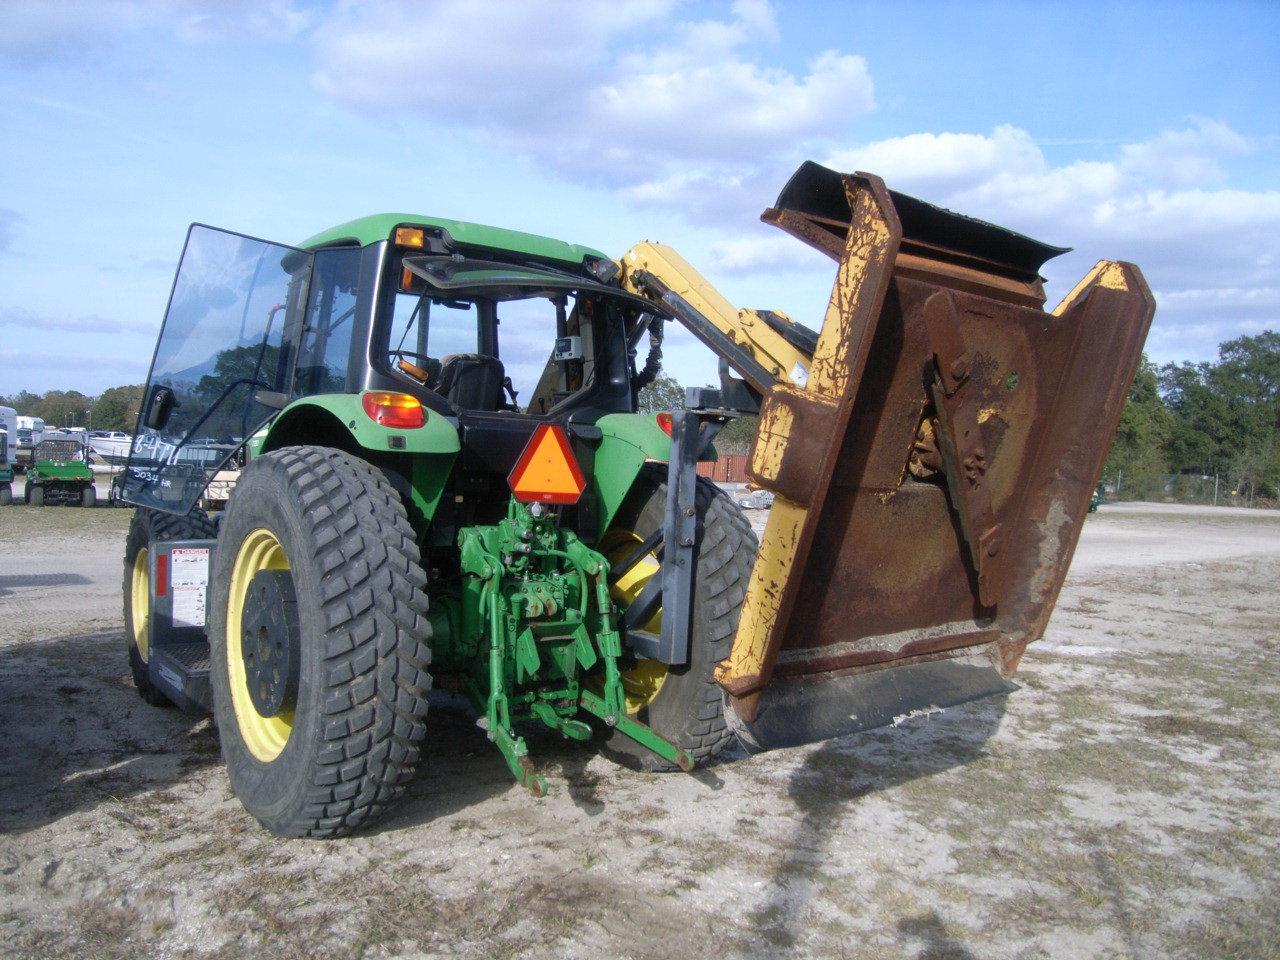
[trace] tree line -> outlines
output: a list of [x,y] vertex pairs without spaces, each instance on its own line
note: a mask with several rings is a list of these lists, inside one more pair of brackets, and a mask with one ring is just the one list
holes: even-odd
[[1169,498],[1253,504],[1280,501],[1280,333],[1269,331],[1221,343],[1217,361],[1172,363],[1157,367],[1144,357],[1125,406],[1104,470],[1104,481],[1112,494],[1125,499]]
[[76,390],[51,390],[41,395],[25,391],[6,397],[0,395],[0,406],[14,407],[19,415],[42,418],[49,427],[83,427],[94,430],[114,430],[132,432],[135,428],[145,386],[140,384],[113,387],[96,396],[88,396]]

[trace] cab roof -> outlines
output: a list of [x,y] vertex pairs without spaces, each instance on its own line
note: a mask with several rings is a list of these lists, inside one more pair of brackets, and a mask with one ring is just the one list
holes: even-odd
[[455,243],[516,253],[581,266],[585,258],[606,258],[605,254],[592,248],[523,232],[468,222],[403,213],[383,213],[368,216],[344,223],[319,233],[300,244],[303,249],[314,250],[324,247],[347,245],[362,246],[389,239],[396,226],[417,226],[443,229]]

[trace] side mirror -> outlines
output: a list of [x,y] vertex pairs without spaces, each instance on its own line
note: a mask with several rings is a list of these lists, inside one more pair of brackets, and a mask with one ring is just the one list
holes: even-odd
[[158,386],[153,389],[143,422],[146,427],[158,431],[162,430],[167,423],[171,413],[176,404],[176,398],[172,390],[165,386]]

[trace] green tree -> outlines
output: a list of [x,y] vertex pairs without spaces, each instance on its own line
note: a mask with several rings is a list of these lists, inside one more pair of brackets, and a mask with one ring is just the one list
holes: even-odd
[[1221,442],[1226,470],[1232,489],[1251,502],[1258,496],[1280,498],[1280,333],[1268,331],[1258,335],[1242,337],[1220,344],[1219,361],[1212,369],[1208,378],[1210,388],[1220,399],[1227,410]]
[[28,407],[24,414],[41,418],[50,426],[88,426],[88,415],[92,403],[91,398],[75,390],[66,391],[52,390],[47,392],[37,401]]
[[638,399],[639,412],[646,413],[671,412],[684,409],[685,388],[674,378],[660,373],[652,382],[641,389]]
[[1165,453],[1172,469],[1178,473],[1216,476],[1228,495],[1234,493],[1252,503],[1257,497],[1280,498],[1280,333],[1270,331],[1254,336],[1245,336],[1220,344],[1218,362],[1169,364],[1160,371],[1160,388],[1173,419]]
[[96,430],[115,430],[132,432],[135,428],[144,392],[144,384],[110,387],[96,398],[91,409],[92,426]]
[[31,410],[40,402],[40,396],[29,391],[24,390],[11,396],[0,398],[0,405],[14,407],[18,415],[25,416],[32,416]]
[[1223,432],[1227,411],[1222,398],[1215,393],[1210,383],[1211,363],[1166,364],[1159,373],[1160,388],[1167,406],[1173,416],[1166,452],[1168,461],[1174,472],[1214,473],[1224,461]]
[[1160,394],[1157,368],[1144,356],[1138,370],[1120,418],[1116,434],[1111,445],[1103,473],[1104,480],[1117,490],[1118,495],[1128,499],[1143,498],[1161,494],[1168,468],[1164,451],[1170,437],[1173,419]]
[[753,442],[758,428],[758,417],[753,415],[741,417],[730,421],[717,436],[715,443],[717,451],[726,455],[747,454]]

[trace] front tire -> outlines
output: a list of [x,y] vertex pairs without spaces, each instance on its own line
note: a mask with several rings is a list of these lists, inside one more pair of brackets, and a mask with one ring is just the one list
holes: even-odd
[[148,666],[149,654],[150,589],[149,554],[152,542],[197,539],[212,539],[217,533],[209,517],[197,509],[184,516],[165,513],[140,507],[135,510],[126,538],[122,587],[124,620],[129,662],[134,685],[143,700],[155,706],[168,706],[170,701],[150,683]]
[[93,508],[96,504],[96,489],[91,485],[82,490],[81,501],[82,506],[86,508]]
[[40,485],[33,488],[29,487],[27,491],[27,502],[32,506],[41,507],[44,503],[44,490]]
[[[362,459],[334,449],[300,445],[256,457],[240,476],[222,521],[210,600],[211,675],[216,719],[232,788],[249,812],[276,836],[336,837],[380,817],[412,777],[425,735],[431,632],[427,617],[426,577],[403,503],[384,475]],[[267,702],[262,672],[262,601],[268,588],[289,594],[293,605],[287,635],[296,646],[296,656],[283,658],[295,672]]]
[[0,505],[10,505],[12,502],[12,492],[11,487],[7,484],[0,486]]
[[[694,551],[696,566],[688,664],[671,668],[644,659],[624,675],[630,714],[691,754],[696,763],[705,762],[723,750],[731,738],[724,717],[724,692],[713,677],[717,664],[729,655],[758,546],[749,522],[732,500],[709,480],[698,478],[696,491],[697,529]],[[603,546],[616,563],[663,524],[667,494],[666,465],[648,465],[611,525]],[[606,756],[631,768],[670,771],[677,767],[620,732],[613,731],[602,746]],[[618,585],[635,597],[643,586],[640,579],[623,577]],[[653,560],[647,575],[657,575],[657,563]]]

